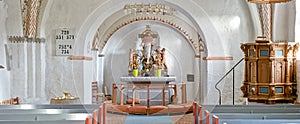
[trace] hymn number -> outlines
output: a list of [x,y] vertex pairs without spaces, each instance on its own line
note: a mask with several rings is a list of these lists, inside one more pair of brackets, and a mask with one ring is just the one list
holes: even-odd
[[59,49],[72,49],[72,45],[59,45]]
[[70,50],[61,50],[61,54],[70,54],[69,51]]

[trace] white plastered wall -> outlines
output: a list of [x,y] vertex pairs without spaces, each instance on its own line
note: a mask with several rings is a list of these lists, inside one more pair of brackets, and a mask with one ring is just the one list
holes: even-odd
[[[67,91],[76,96],[79,96],[83,103],[90,103],[91,99],[90,91],[90,82],[94,81],[93,72],[94,65],[92,61],[71,61],[63,56],[55,56],[55,49],[54,30],[60,28],[75,28],[76,32],[75,56],[93,56],[91,46],[95,32],[100,25],[105,25],[104,20],[114,13],[120,10],[129,1],[103,0],[83,0],[61,1],[50,1],[46,7],[42,21],[41,36],[45,37],[46,41],[46,94],[47,99],[54,97],[61,96],[63,91]],[[176,0],[168,0],[168,2],[181,7],[194,19],[201,29],[204,40],[207,48],[205,53],[201,53],[201,66],[201,74],[206,76],[201,78],[201,83],[206,84],[200,89],[206,92],[203,96],[206,104],[217,104],[217,91],[214,89],[214,85],[224,74],[233,65],[243,56],[239,46],[243,42],[253,41],[256,35],[249,10],[246,1],[230,1],[208,0],[190,0],[186,1]],[[178,47],[182,55],[186,55],[190,62],[181,64],[184,65],[194,64],[194,54],[192,50],[188,50],[189,46],[184,42],[175,42],[180,44],[166,44],[162,43],[169,51]],[[234,56],[234,61],[206,61],[202,60],[206,56]],[[230,83],[223,82],[221,86],[223,90],[223,96],[230,96],[231,92]],[[237,83],[235,87],[237,92],[242,82],[242,71],[238,71],[241,72],[235,77],[240,77],[240,80],[236,80]],[[176,40],[184,40],[175,32],[168,32],[173,34],[163,33],[160,36],[166,36],[165,40],[167,36],[174,36],[179,38]],[[8,35],[12,35],[16,34],[13,30],[20,31],[22,28],[12,27],[8,31]],[[173,58],[186,59],[182,56],[177,58],[178,51],[175,50],[170,52]],[[120,33],[118,37],[112,38],[112,43],[123,40]],[[231,99],[223,98],[224,103],[231,104]],[[14,19],[13,15],[19,12],[11,12],[8,19]],[[183,73],[191,73],[193,70],[191,66]],[[180,80],[186,80],[186,75],[183,74]],[[188,90],[188,95],[198,91]],[[154,28],[161,28],[167,30],[163,25]],[[141,31],[145,27],[141,27],[137,32]],[[238,68],[243,70],[243,65]],[[180,67],[179,71],[186,67]],[[131,45],[125,47],[123,52],[126,53],[125,48]],[[19,1],[15,0],[13,2],[17,3]],[[183,45],[182,49],[179,45]],[[127,67],[127,63],[123,64]],[[241,97],[237,98],[238,101]],[[182,60],[176,61],[181,62]]]

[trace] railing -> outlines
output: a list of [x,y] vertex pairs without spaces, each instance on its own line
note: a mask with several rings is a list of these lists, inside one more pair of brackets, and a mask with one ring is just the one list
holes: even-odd
[[221,90],[217,87],[222,80],[229,74],[232,72],[233,72],[233,76],[232,80],[233,86],[233,105],[234,103],[234,91],[235,93],[234,88],[234,83],[235,85],[234,78],[234,71],[235,67],[239,65],[244,59],[243,57],[242,59],[238,60],[240,61],[236,63],[223,77],[215,84],[215,88],[216,88],[219,94],[219,103],[221,106],[221,98],[222,100]]

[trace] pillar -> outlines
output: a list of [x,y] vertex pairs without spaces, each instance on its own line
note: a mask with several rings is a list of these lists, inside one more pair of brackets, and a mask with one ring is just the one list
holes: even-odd
[[35,66],[36,72],[35,70],[36,84],[36,97],[40,99],[45,99],[46,101],[45,90],[45,77],[46,77],[45,73],[46,69],[45,58],[45,40],[43,39],[35,39],[38,40],[35,44]]
[[[36,86],[35,73],[35,67],[36,69],[35,62],[35,45],[32,40],[34,39],[26,39],[30,41],[27,41],[25,44],[27,45],[25,46],[27,51],[26,50],[27,55],[27,59],[24,61],[27,61],[27,69],[28,67],[27,76],[28,83],[27,87],[28,85],[27,91],[28,97],[32,99],[33,98],[35,98],[36,94],[35,95],[36,90]],[[24,66],[26,66],[25,64]]]
[[[26,45],[25,40],[15,41],[15,39],[12,39],[8,45],[9,49],[9,51],[11,54],[11,76],[15,78],[12,78],[10,87],[11,97],[13,97],[18,96],[20,99],[21,100],[25,98],[28,98],[28,76],[27,60],[27,49]],[[21,101],[22,103],[26,103],[28,101]]]
[[[300,34],[299,36],[300,32],[300,1],[298,0],[294,1],[296,2],[296,15],[295,30],[295,42],[300,42]],[[300,92],[300,52],[299,49],[296,58],[297,56],[297,68],[296,66],[297,70],[297,87],[298,97],[297,101],[300,101],[300,94],[299,96]]]
[[7,52],[5,46],[7,43],[6,25],[7,15],[7,7],[8,7],[5,2],[1,0],[0,3],[0,65],[4,66],[6,68],[0,69],[0,100],[9,99],[10,97],[10,90],[9,92],[10,86],[10,74],[8,70],[9,70],[9,64],[7,64],[7,58],[9,58],[9,55],[8,57]]
[[[98,86],[101,88],[99,89],[103,89],[104,79],[104,56],[103,54],[99,54],[97,58],[97,74]],[[106,96],[108,93],[107,88],[104,88],[104,91],[103,91]]]
[[196,101],[199,101],[199,103],[203,103],[204,97],[202,92],[204,91],[200,88],[204,87],[202,86],[202,82],[200,80],[201,75],[200,72],[200,60],[201,62],[200,57],[200,55],[196,55],[195,57],[195,61],[193,62],[195,62],[194,66],[195,64],[194,71],[194,88],[197,88],[193,90],[196,91],[197,91],[195,98]]

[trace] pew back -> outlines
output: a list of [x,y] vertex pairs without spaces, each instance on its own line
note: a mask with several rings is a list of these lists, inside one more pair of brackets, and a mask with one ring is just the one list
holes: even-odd
[[[199,113],[199,115],[201,122],[199,123],[204,123],[209,124],[207,123],[220,124],[249,124],[247,123],[256,124],[264,123],[262,124],[277,123],[299,123],[300,119],[300,106],[298,105],[203,105],[200,107],[202,107],[204,111],[203,113]],[[201,114],[204,118],[200,117]]]
[[[105,122],[105,117],[103,117],[105,114],[101,105],[79,105],[75,104],[77,105],[12,105],[6,105],[0,106],[0,124],[9,124],[13,123],[18,124],[69,124],[83,124],[88,123],[99,124],[104,124]],[[86,121],[87,117],[89,121],[87,122]],[[88,117],[92,117],[93,118],[88,118]]]

